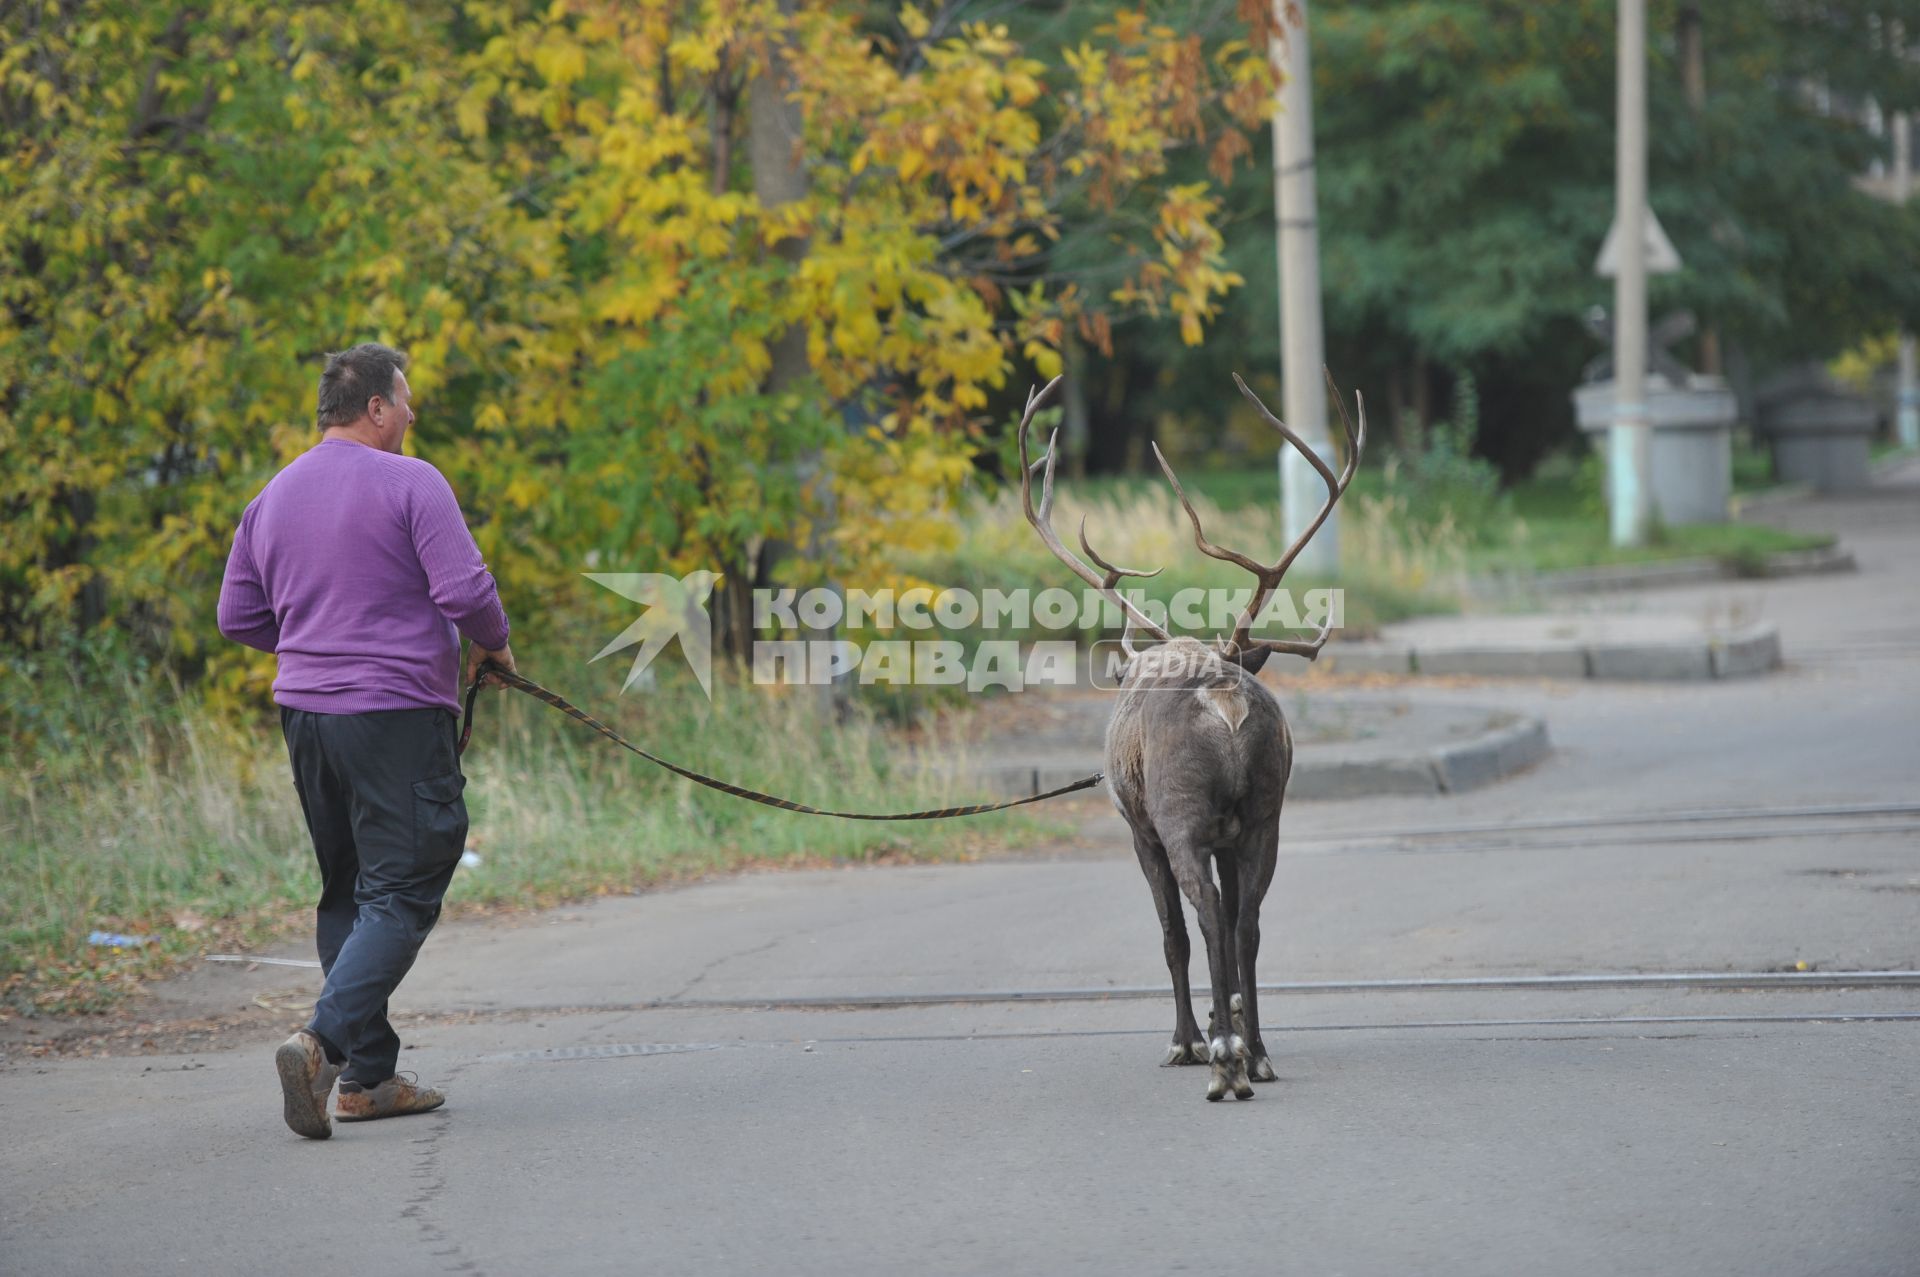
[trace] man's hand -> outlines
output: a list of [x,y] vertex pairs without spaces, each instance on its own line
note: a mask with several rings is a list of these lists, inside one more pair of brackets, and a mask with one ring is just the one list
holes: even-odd
[[[471,686],[482,665],[487,662],[492,662],[510,672],[517,672],[510,644],[496,651],[484,649],[476,643],[469,642],[468,652],[462,686]],[[506,687],[504,683],[489,675],[487,686]]]

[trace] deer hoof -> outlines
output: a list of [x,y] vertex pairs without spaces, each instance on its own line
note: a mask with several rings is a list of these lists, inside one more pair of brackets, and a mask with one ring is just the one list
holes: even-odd
[[1236,1034],[1227,1039],[1228,1058],[1225,1063],[1229,1083],[1237,1100],[1253,1099],[1254,1091],[1249,1075],[1249,1050],[1243,1038]]
[[1204,1041],[1181,1042],[1176,1040],[1169,1045],[1162,1067],[1168,1067],[1205,1064],[1209,1062],[1208,1046]]
[[1215,1037],[1210,1044],[1210,1060],[1212,1071],[1208,1091],[1209,1101],[1219,1101],[1230,1087],[1237,1099],[1248,1099],[1254,1094],[1248,1075],[1248,1052],[1245,1042],[1237,1036]]
[[1252,1057],[1248,1069],[1248,1073],[1251,1081],[1263,1083],[1277,1081],[1277,1076],[1268,1056],[1263,1052]]

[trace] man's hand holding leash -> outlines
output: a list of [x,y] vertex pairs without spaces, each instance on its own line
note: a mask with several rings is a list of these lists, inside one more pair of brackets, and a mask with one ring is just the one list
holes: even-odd
[[[485,664],[492,663],[511,673],[516,673],[517,669],[510,644],[498,650],[488,650],[476,643],[468,642],[462,686],[471,686]],[[506,684],[489,673],[485,680],[485,685],[505,689]]]

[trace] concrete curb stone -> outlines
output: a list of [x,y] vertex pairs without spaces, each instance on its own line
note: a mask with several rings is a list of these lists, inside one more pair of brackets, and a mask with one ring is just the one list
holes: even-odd
[[1714,677],[1709,641],[1703,640],[1698,643],[1665,645],[1615,644],[1594,645],[1586,649],[1587,678],[1599,680],[1666,681],[1704,680]]
[[[1489,728],[1474,736],[1444,745],[1373,757],[1329,757],[1317,751],[1297,754],[1287,791],[1288,798],[1303,800],[1348,799],[1380,796],[1453,794],[1486,786],[1540,762],[1552,750],[1545,724],[1535,717],[1500,715]],[[1037,765],[990,764],[967,769],[967,779],[991,792],[1014,797],[1065,785],[1101,768],[1100,758],[1091,754],[1073,760]]]
[[1362,641],[1330,645],[1326,663],[1337,673],[1377,671],[1418,675],[1468,675],[1481,677],[1661,681],[1707,680],[1758,676],[1779,668],[1783,662],[1777,625],[1762,620],[1725,633],[1703,633],[1695,640],[1587,642],[1571,639],[1534,643],[1433,645]]
[[1418,755],[1366,760],[1332,760],[1316,764],[1311,758],[1297,758],[1287,789],[1287,798],[1307,800],[1337,799],[1444,792],[1431,757]]
[[[1482,597],[1497,597],[1532,591],[1543,594],[1593,593],[1668,586],[1703,584],[1720,580],[1741,579],[1744,574],[1719,559],[1704,557],[1647,563],[1611,565],[1536,574],[1517,578],[1497,578],[1475,582],[1472,591]],[[1809,550],[1785,551],[1766,557],[1756,577],[1775,578],[1857,570],[1854,553],[1840,545]]]
[[1745,677],[1765,673],[1780,667],[1782,658],[1777,628],[1770,625],[1762,626],[1756,624],[1710,645],[1713,678]]
[[1487,785],[1532,765],[1546,757],[1551,748],[1545,725],[1540,719],[1522,718],[1516,722],[1497,728],[1478,738],[1433,751],[1431,761],[1440,792],[1457,793]]
[[1432,675],[1466,675],[1497,677],[1583,678],[1590,677],[1586,653],[1578,646],[1528,648],[1490,646],[1433,649],[1423,652],[1414,650],[1416,673]]
[[[1347,645],[1337,643],[1323,649],[1319,663],[1339,674],[1387,674],[1404,675],[1412,672],[1412,650],[1406,646],[1387,643],[1359,643]],[[1302,658],[1293,657],[1303,671],[1310,664]]]

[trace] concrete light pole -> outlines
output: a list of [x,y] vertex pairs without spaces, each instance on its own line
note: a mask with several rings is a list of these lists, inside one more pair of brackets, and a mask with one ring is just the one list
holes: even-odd
[[[1920,378],[1916,374],[1916,340],[1914,334],[1902,331],[1898,338],[1898,348],[1896,405],[1897,436],[1902,448],[1920,448]],[[1893,166],[1893,199],[1896,204],[1904,205],[1910,197],[1912,184],[1911,142],[1911,116],[1905,112],[1894,115],[1892,123]]]
[[[1324,361],[1311,94],[1311,74],[1306,0],[1292,0],[1299,17],[1298,27],[1287,26],[1287,0],[1275,0],[1275,13],[1284,34],[1274,38],[1269,53],[1282,78],[1273,121],[1275,200],[1282,346],[1283,420],[1338,473],[1341,463],[1330,443],[1322,375]],[[1327,498],[1325,483],[1309,462],[1292,448],[1284,446],[1279,454],[1284,526],[1290,542],[1304,532]],[[1295,562],[1304,574],[1325,577],[1336,572],[1339,562],[1337,507]]]
[[1615,280],[1614,319],[1614,420],[1609,430],[1608,461],[1610,537],[1616,547],[1644,544],[1651,528],[1651,431],[1646,399],[1647,312],[1645,211],[1647,207],[1646,79],[1646,0],[1619,0],[1617,63],[1616,225],[1620,252]]

